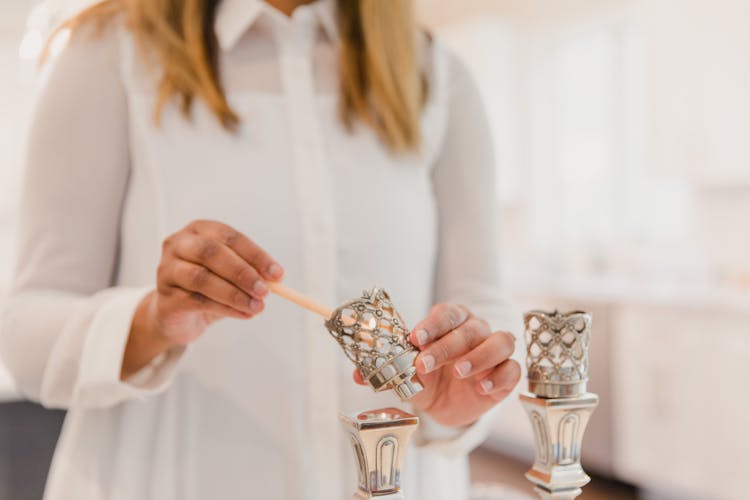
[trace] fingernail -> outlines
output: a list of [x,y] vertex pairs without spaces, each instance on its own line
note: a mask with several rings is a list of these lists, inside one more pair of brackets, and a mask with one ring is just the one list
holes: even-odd
[[250,310],[254,313],[255,313],[259,312],[262,308],[262,302],[258,300],[254,299],[251,299],[249,303]]
[[467,360],[463,360],[455,365],[455,369],[459,376],[463,378],[467,376],[471,370],[472,364]]
[[489,393],[492,389],[494,385],[492,381],[488,379],[486,379],[480,382],[482,389],[485,393]]
[[427,331],[423,329],[419,329],[415,333],[417,340],[418,345],[422,345],[426,343],[427,343],[429,336]]
[[433,355],[429,354],[424,354],[421,359],[422,359],[422,362],[425,373],[429,373],[430,372],[434,369],[435,365],[435,359]]
[[268,288],[264,282],[259,280],[254,283],[254,284],[252,288],[254,294],[261,296],[263,296],[268,292]]
[[279,264],[273,263],[268,267],[267,272],[270,277],[275,278],[280,278],[283,274],[283,270]]

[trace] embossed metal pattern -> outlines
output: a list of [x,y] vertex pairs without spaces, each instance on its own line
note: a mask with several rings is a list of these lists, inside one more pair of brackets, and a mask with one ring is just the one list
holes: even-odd
[[550,447],[545,424],[544,419],[539,412],[531,411],[530,414],[530,418],[532,422],[532,427],[534,432],[536,453],[536,461],[541,464],[545,465],[549,463],[549,457],[548,452]]
[[585,393],[588,376],[588,350],[590,341],[591,317],[588,313],[577,311],[567,313],[536,311],[531,311],[524,314],[525,338],[527,349],[526,364],[530,391],[542,397],[565,397]]
[[416,372],[413,362],[418,352],[408,339],[409,331],[385,290],[376,287],[369,291],[364,291],[361,297],[346,302],[335,310],[333,314],[325,323],[326,328],[339,344],[346,355],[362,373],[364,379],[377,391],[391,388],[403,399],[408,399],[423,388],[415,378]]
[[569,412],[560,422],[558,429],[558,435],[557,442],[558,446],[555,459],[558,464],[563,465],[568,465],[573,464],[580,460],[579,449],[576,439],[578,435],[579,416],[574,412]]

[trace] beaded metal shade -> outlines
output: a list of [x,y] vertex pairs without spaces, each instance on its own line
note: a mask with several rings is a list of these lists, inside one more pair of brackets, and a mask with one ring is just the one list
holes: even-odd
[[370,291],[364,291],[361,297],[346,302],[335,310],[333,314],[325,323],[326,327],[339,344],[347,356],[361,372],[365,380],[374,390],[379,391],[389,388],[394,390],[404,401],[423,389],[421,385],[415,378],[416,370],[413,364],[418,352],[408,339],[409,330],[393,305],[388,294],[382,288],[374,288]]
[[528,375],[529,391],[541,397],[567,397],[585,393],[588,376],[588,354],[591,326],[591,314],[579,311],[566,313],[537,311],[530,311],[524,315],[527,352],[526,362]]

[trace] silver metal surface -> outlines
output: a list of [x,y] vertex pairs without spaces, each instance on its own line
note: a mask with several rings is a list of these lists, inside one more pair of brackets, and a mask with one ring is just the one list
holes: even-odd
[[414,360],[418,352],[408,339],[409,331],[399,314],[394,307],[387,293],[382,288],[374,288],[370,291],[364,291],[361,297],[348,301],[336,309],[333,314],[325,323],[326,327],[339,344],[347,356],[361,372],[365,381],[376,391],[391,389],[403,400],[407,400],[423,389],[416,377],[416,370]]
[[339,415],[348,434],[354,453],[358,474],[358,488],[352,498],[354,500],[405,500],[401,488],[401,470],[411,436],[418,426],[419,420],[416,416],[395,408],[385,408],[360,413],[356,415]]
[[586,383],[588,379],[588,352],[590,337],[591,315],[578,311],[567,313],[533,311],[525,314],[529,392],[519,396],[533,428],[536,452],[535,462],[525,476],[535,485],[535,490],[541,499],[572,500],[582,493],[581,487],[591,480],[581,467],[581,444],[588,421],[599,400],[596,394],[586,392]]
[[534,434],[536,452],[535,461],[531,469],[526,473],[526,477],[537,486],[536,490],[542,499],[557,498],[572,499],[581,494],[581,487],[588,483],[590,479],[580,464],[582,438],[590,416],[598,403],[598,395],[587,393],[571,398],[544,398],[531,394],[521,394],[520,398],[532,426]]
[[537,311],[531,311],[524,314],[525,338],[527,349],[526,361],[529,391],[541,397],[572,397],[586,392],[586,383],[588,379],[588,353],[591,325],[591,314],[579,311],[566,313]]

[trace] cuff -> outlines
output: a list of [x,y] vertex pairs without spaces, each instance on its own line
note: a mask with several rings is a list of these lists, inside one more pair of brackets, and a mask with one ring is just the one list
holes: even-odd
[[111,406],[127,400],[144,398],[164,391],[170,384],[175,374],[177,365],[185,347],[175,348],[156,358],[145,367],[124,381],[120,377],[120,371],[134,313],[140,301],[151,291],[153,287],[131,288],[110,289],[111,295],[97,311],[89,327],[82,355],[80,369],[77,378],[75,400],[81,405],[102,407]]
[[429,450],[450,457],[462,456],[467,454],[482,443],[488,436],[492,423],[495,419],[497,406],[468,426],[454,428],[445,426],[439,423],[426,414],[419,413],[420,423],[415,440],[416,445],[423,449]]

